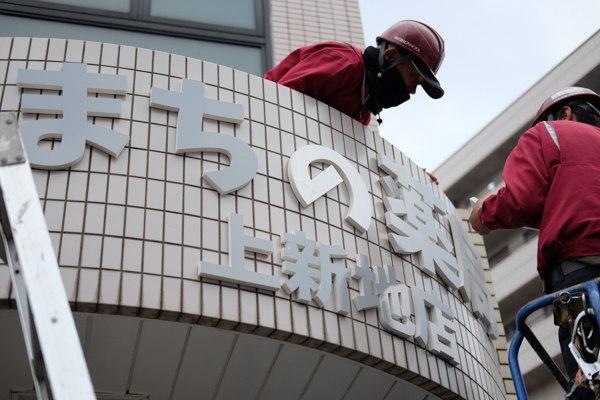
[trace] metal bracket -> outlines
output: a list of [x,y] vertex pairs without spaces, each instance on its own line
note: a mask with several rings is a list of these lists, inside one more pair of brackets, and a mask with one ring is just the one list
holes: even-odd
[[4,166],[24,163],[26,158],[24,149],[18,130],[16,113],[0,113],[0,166]]

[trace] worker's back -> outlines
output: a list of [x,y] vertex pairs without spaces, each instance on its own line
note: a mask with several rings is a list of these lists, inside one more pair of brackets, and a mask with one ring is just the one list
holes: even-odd
[[[552,181],[545,204],[541,223],[539,247],[546,260],[560,258],[567,259],[577,257],[600,254],[600,128],[587,124],[569,121],[556,121],[549,123],[555,130],[558,143],[546,143],[544,153]],[[556,150],[560,151],[557,158]]]

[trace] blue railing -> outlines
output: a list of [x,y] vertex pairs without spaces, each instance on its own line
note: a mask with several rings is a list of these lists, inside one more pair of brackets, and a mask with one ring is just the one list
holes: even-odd
[[587,297],[593,309],[596,320],[600,327],[600,293],[598,287],[600,281],[600,278],[580,284],[571,287],[542,297],[532,301],[523,307],[517,315],[516,322],[516,330],[511,342],[509,350],[509,365],[518,400],[528,400],[526,389],[518,362],[518,353],[524,338],[528,341],[531,346],[561,386],[567,392],[569,387],[568,380],[542,346],[529,327],[526,323],[527,317],[534,312],[544,307],[551,306],[559,297],[561,293],[567,292],[571,294],[579,292],[587,291]]

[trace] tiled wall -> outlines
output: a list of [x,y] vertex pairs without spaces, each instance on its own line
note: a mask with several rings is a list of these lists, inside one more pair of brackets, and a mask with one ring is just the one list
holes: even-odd
[[[358,0],[270,0],[270,10],[272,37],[274,65],[279,64],[288,54],[301,47],[328,41],[335,41],[349,43],[363,50],[368,45],[375,45],[375,38],[369,38],[372,42],[365,44]],[[374,117],[368,127],[375,132],[378,132],[378,126]]]
[[365,45],[358,0],[271,0],[271,25],[273,40],[274,65],[276,65],[292,51],[303,46],[329,41],[348,42],[362,49]]
[[[0,112],[19,111],[21,93],[59,94],[48,90],[18,89],[16,83],[18,68],[60,70],[63,62],[87,62],[89,71],[128,76],[127,96],[108,96],[122,100],[121,118],[89,118],[89,122],[129,134],[130,144],[117,159],[89,146],[81,162],[67,170],[33,172],[70,301],[75,310],[155,318],[233,329],[310,346],[368,364],[421,386],[441,398],[506,399],[505,385],[494,345],[470,310],[470,306],[448,290],[444,282],[422,273],[414,257],[392,254],[387,237],[376,156],[378,151],[404,164],[417,180],[425,180],[446,203],[450,213],[455,210],[448,200],[411,160],[377,134],[322,103],[276,84],[226,67],[166,53],[123,46],[59,39],[0,38]],[[330,303],[323,308],[297,303],[282,290],[274,293],[197,277],[199,260],[226,265],[228,260],[227,217],[232,211],[243,215],[247,234],[274,241],[275,251],[271,257],[246,253],[247,267],[282,277],[280,234],[302,229],[308,237],[326,244],[342,244],[349,254],[345,261],[349,268],[357,252],[368,254],[373,265],[393,264],[399,281],[439,293],[443,302],[455,311],[460,329],[456,335],[459,346],[460,365],[456,368],[411,340],[397,338],[381,328],[376,310],[355,311],[348,318],[334,313]],[[235,136],[250,144],[259,159],[259,171],[250,184],[230,195],[220,195],[200,176],[229,164],[227,158],[214,152],[175,155],[176,113],[148,107],[151,86],[179,91],[182,77],[206,82],[206,97],[244,104],[245,122],[237,125],[204,119],[204,130]],[[361,235],[341,218],[349,208],[349,196],[343,184],[303,210],[292,192],[287,175],[287,163],[295,150],[308,144],[321,144],[342,154],[357,168],[372,196],[374,215],[369,231]],[[7,266],[0,266],[0,307],[14,307]],[[19,114],[20,124],[34,119],[58,118],[52,115]],[[349,285],[350,297],[358,296],[358,284],[353,279]],[[45,142],[48,148],[59,143]]]

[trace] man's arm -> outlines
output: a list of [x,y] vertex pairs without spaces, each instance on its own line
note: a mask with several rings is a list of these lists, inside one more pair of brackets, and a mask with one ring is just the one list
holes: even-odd
[[[476,212],[478,218],[471,214],[473,228],[481,234],[496,229],[502,229],[517,228],[525,226],[538,227],[542,216],[545,201],[550,187],[551,181],[546,159],[549,155],[543,151],[553,150],[548,145],[543,135],[549,135],[544,125],[538,124],[523,135],[518,144],[509,156],[505,165],[503,175],[506,186],[500,189],[497,194],[477,203]],[[554,144],[555,150],[558,156],[558,150]]]

